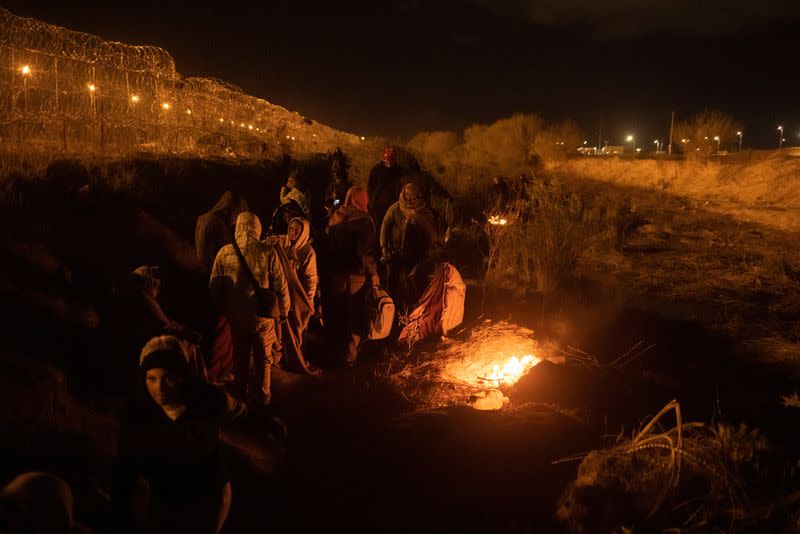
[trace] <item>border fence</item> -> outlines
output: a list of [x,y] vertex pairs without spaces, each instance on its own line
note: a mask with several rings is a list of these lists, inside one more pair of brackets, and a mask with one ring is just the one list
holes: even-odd
[[182,76],[176,71],[173,58],[166,50],[152,46],[132,46],[15,15],[0,7],[0,142],[6,149],[106,157],[122,157],[143,153],[262,158],[277,153],[305,153],[329,151],[336,146],[349,147],[363,143],[364,138],[333,129],[243,92],[239,88],[216,79]]

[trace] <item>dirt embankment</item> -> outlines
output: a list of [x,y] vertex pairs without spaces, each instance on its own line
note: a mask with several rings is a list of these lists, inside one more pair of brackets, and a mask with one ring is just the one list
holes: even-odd
[[777,154],[769,158],[755,160],[740,159],[729,164],[719,160],[706,162],[692,161],[631,160],[581,158],[560,164],[550,171],[557,176],[583,178],[622,185],[653,189],[675,195],[689,197],[707,209],[736,217],[746,222],[754,222],[782,230],[793,231],[800,230],[800,160]]

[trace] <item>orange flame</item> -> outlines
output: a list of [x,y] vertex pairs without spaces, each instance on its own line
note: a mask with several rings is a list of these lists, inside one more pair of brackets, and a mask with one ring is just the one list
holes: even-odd
[[524,355],[521,359],[515,356],[510,357],[501,369],[499,364],[493,365],[491,373],[482,379],[488,381],[493,381],[502,384],[512,385],[529,370],[542,361],[532,355]]

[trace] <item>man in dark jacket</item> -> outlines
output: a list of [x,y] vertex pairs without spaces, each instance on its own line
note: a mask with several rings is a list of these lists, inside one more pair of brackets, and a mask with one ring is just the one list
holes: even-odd
[[380,238],[382,257],[388,266],[387,283],[389,291],[400,309],[413,305],[422,287],[417,288],[415,281],[411,280],[412,274],[428,255],[431,248],[439,239],[436,215],[427,205],[422,192],[415,183],[407,183],[397,201],[389,208],[382,223]]
[[246,200],[226,190],[212,209],[197,219],[195,237],[195,243],[197,258],[204,274],[209,274],[217,254],[222,247],[232,242],[234,237],[234,227],[237,217],[248,208]]
[[403,185],[403,169],[398,166],[395,160],[394,149],[389,145],[384,152],[382,161],[372,168],[368,180],[368,191],[370,215],[374,221],[381,222],[390,206],[397,200]]
[[370,286],[377,286],[379,282],[374,253],[377,243],[375,226],[367,211],[368,201],[367,193],[360,186],[352,186],[347,194],[344,205],[334,213],[330,220],[328,230],[331,286],[330,290],[331,300],[328,326],[333,340],[344,353],[344,365],[349,366],[355,365],[367,322],[366,309],[366,294]]

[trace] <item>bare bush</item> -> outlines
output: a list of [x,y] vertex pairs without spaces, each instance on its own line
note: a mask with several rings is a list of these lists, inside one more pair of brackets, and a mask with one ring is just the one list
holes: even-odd
[[678,144],[688,158],[699,158],[704,159],[711,156],[724,146],[734,143],[737,138],[736,132],[742,128],[731,116],[719,111],[711,110],[696,115],[691,120],[677,123],[675,131]]

